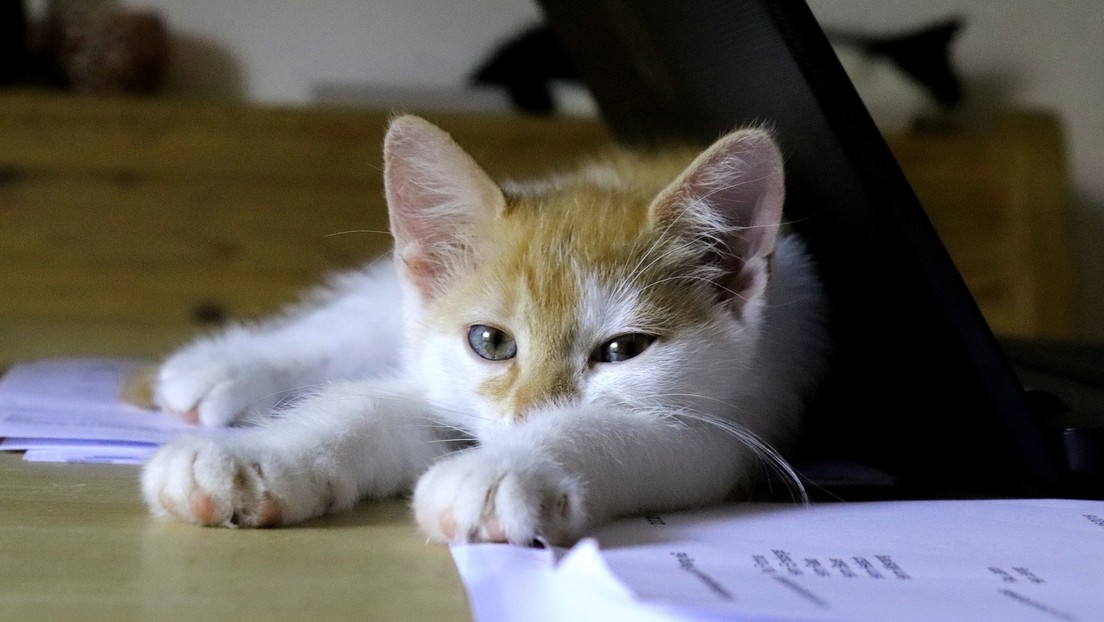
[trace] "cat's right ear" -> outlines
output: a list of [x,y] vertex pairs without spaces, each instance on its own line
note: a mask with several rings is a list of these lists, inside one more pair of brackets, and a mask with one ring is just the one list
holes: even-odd
[[500,189],[467,153],[460,148],[447,133],[428,122],[415,116],[399,116],[392,121],[384,141],[385,191],[389,209],[391,230],[395,240],[395,255],[405,276],[428,299],[438,293],[455,270],[470,260],[474,239],[483,223],[505,210],[505,200]]
[[769,279],[770,263],[780,226],[784,196],[784,176],[782,155],[771,134],[764,129],[746,129],[732,132],[715,143],[703,153],[673,182],[656,199],[652,206],[652,217],[657,226],[680,234],[700,245],[704,262],[721,272],[716,283],[720,297],[729,299],[733,309],[741,313],[749,303],[758,303]]

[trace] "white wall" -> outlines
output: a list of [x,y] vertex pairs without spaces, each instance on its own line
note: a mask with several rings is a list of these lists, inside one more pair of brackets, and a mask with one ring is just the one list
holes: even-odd
[[[315,87],[326,84],[363,84],[387,86],[457,86],[495,42],[540,17],[533,0],[311,0],[130,0],[128,4],[158,8],[174,32],[182,36],[181,60],[202,59],[177,68],[175,83],[207,84],[213,92],[238,93],[258,102],[309,104]],[[968,25],[956,48],[956,59],[969,84],[983,84],[1007,94],[1010,104],[1046,107],[1061,113],[1068,132],[1072,173],[1078,204],[1078,261],[1084,273],[1080,295],[1081,331],[1104,340],[1104,45],[1104,3],[1099,0],[865,0],[808,0],[822,24],[880,31],[906,28],[952,14],[962,14]]]
[[865,2],[841,0],[807,0],[821,24],[844,25],[878,31],[903,28],[953,14],[961,14],[968,24],[955,49],[955,59],[968,83],[993,88],[1007,96],[1009,104],[1042,107],[1058,112],[1064,122],[1076,213],[1075,248],[1080,277],[1077,305],[1080,333],[1104,341],[1104,3],[1099,0],[924,0],[872,0]]
[[527,0],[128,0],[129,5],[157,8],[173,30],[194,45],[222,49],[238,66],[243,94],[254,101],[301,104],[310,103],[315,85],[329,83],[437,86],[461,84],[473,65],[488,51],[495,41],[540,18],[537,5]]

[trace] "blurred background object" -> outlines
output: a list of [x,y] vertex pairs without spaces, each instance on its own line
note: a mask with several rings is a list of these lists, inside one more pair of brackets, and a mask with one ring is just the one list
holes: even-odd
[[124,8],[108,0],[52,0],[46,19],[41,51],[49,59],[61,86],[75,91],[104,93],[117,92],[149,93],[155,90],[162,80],[167,53],[167,31],[157,11]]
[[[1094,0],[1045,3],[1022,0],[994,3],[984,0],[870,0],[844,3],[808,0],[872,114],[881,127],[992,324],[1002,333],[1067,335],[1104,341],[1104,128],[1104,71],[1104,5]],[[327,0],[306,3],[284,0],[213,3],[194,0],[0,0],[0,84],[50,85],[88,92],[143,92],[168,101],[224,102],[252,106],[513,115],[528,113],[594,119],[598,111],[542,24],[540,8],[530,0],[482,0],[467,3]]]
[[22,0],[6,0],[0,7],[0,28],[4,29],[0,46],[0,84],[37,86],[92,93],[153,93],[162,83],[168,51],[168,33],[158,11],[129,8],[111,0],[51,0],[34,16],[28,16]]

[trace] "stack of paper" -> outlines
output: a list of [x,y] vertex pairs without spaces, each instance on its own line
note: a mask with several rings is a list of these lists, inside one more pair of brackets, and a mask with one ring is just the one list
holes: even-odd
[[601,528],[568,552],[493,545],[453,546],[452,553],[463,578],[478,622],[500,621],[658,620],[945,621],[1104,621],[1104,502],[1072,500],[986,500],[830,504],[808,507],[750,504],[627,520]]
[[32,461],[75,462],[141,463],[157,448],[178,433],[196,428],[166,414],[141,408],[124,399],[123,394],[129,380],[142,371],[146,364],[139,360],[87,359],[52,359],[17,365],[0,379],[0,438],[0,450],[25,451],[25,459]]

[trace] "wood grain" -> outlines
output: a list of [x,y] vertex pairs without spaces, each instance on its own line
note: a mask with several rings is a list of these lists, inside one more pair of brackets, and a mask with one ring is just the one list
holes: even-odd
[[[259,317],[292,302],[329,273],[357,266],[390,248],[380,169],[382,140],[389,113],[335,110],[311,111],[120,99],[70,98],[25,93],[0,96],[0,316],[0,327],[41,323],[94,328],[140,326],[164,335],[184,326],[200,327],[201,318],[213,315],[239,320]],[[579,154],[597,151],[609,140],[596,124],[584,122],[439,116],[432,119],[453,133],[491,173],[500,177],[529,177],[566,164]],[[24,340],[0,343],[0,363],[27,356],[33,351]],[[102,338],[70,334],[72,347],[82,351]]]
[[917,133],[887,139],[916,193],[991,327],[999,334],[1029,337],[1071,337],[1073,329],[1072,299],[1074,287],[1072,217],[1068,187],[1065,150],[1060,127],[1054,116],[1037,112],[1020,111],[998,118],[992,126],[968,131]]
[[446,546],[429,545],[416,533],[405,502],[397,500],[361,505],[346,513],[312,521],[292,529],[258,530],[209,529],[151,519],[139,499],[136,466],[30,464],[13,454],[0,454],[0,596],[4,619],[25,621],[228,620],[275,622],[313,620],[470,620],[464,593]]
[[[194,326],[204,317],[253,318],[278,309],[329,272],[355,266],[386,251],[390,243],[380,175],[381,141],[389,114],[373,111],[272,109],[229,105],[8,94],[0,100],[0,323],[36,321],[132,324],[165,327]],[[890,144],[988,320],[998,333],[1031,336],[1067,336],[1071,330],[1070,301],[1073,283],[1063,149],[1059,126],[1051,115],[1013,112],[983,131],[890,136]],[[505,117],[430,116],[453,134],[495,177],[527,177],[562,168],[609,143],[608,134],[593,122]]]

